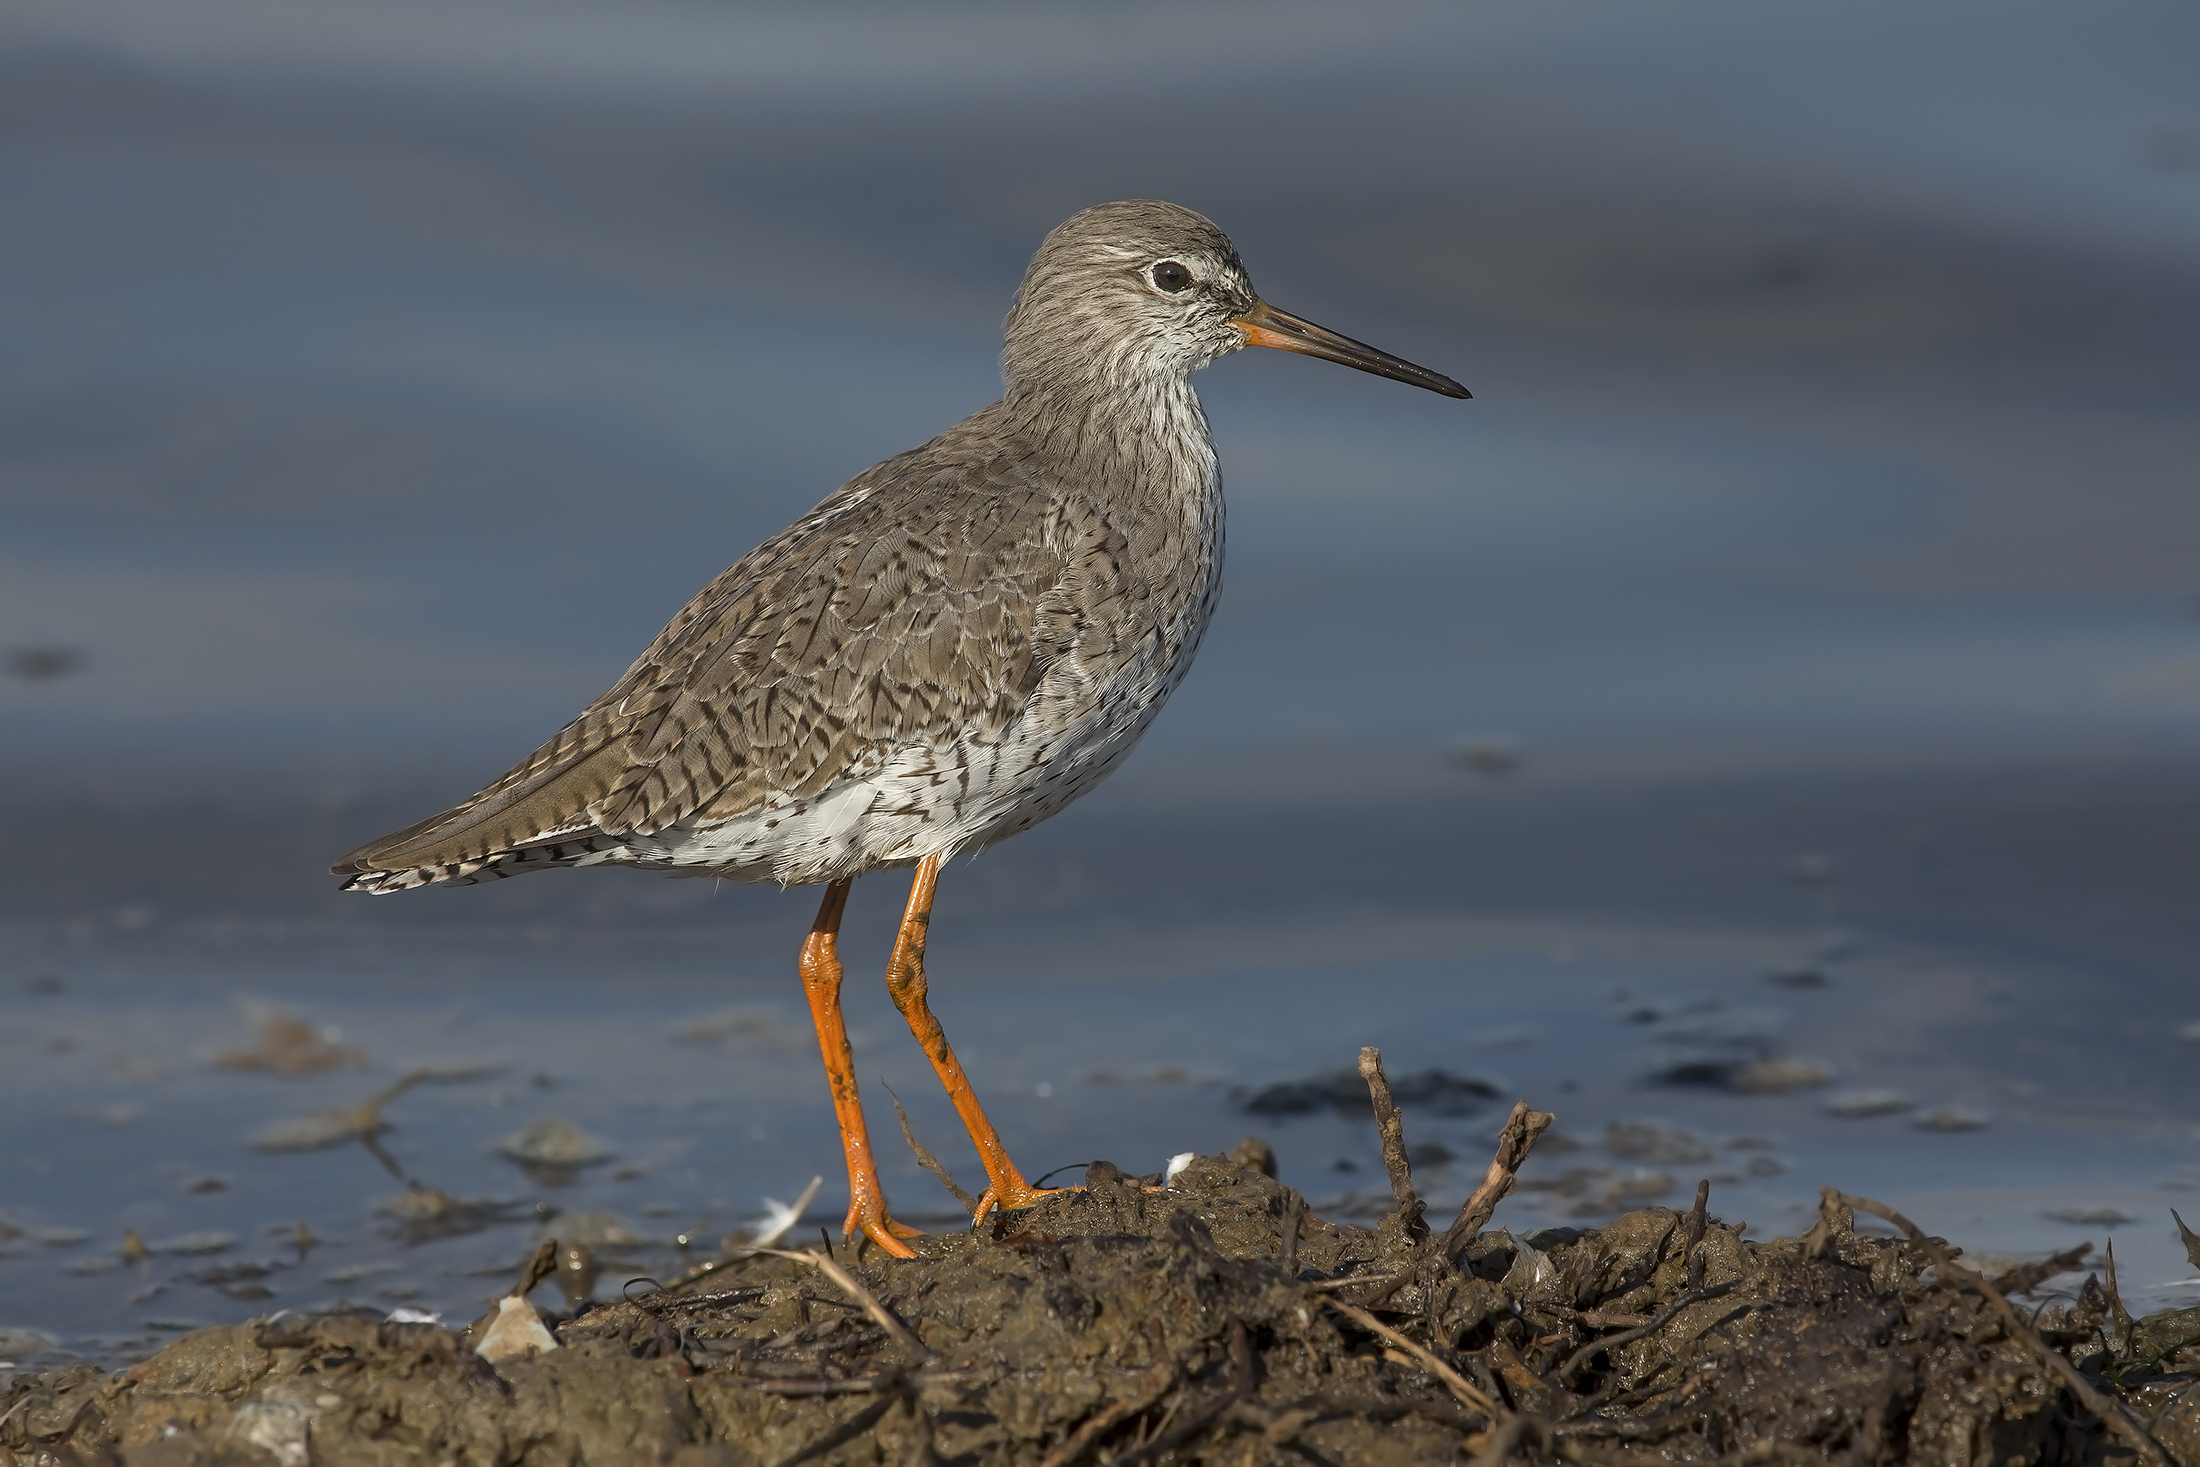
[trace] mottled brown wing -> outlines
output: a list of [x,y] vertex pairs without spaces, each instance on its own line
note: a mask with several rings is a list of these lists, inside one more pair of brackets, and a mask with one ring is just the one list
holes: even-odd
[[948,741],[957,730],[996,734],[1014,719],[1038,682],[1049,649],[1032,635],[1044,601],[1063,578],[1064,557],[1048,545],[1050,487],[1036,481],[1029,454],[989,434],[960,451],[955,432],[867,471],[727,571],[688,604],[610,690],[523,761],[468,802],[360,848],[332,868],[346,876],[458,865],[535,844],[587,834],[649,834],[692,815],[728,819],[779,792],[802,797],[910,740]]

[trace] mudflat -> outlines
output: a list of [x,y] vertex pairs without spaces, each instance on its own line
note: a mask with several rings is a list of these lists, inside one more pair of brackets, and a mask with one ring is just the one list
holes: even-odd
[[[636,1284],[619,1301],[543,1313],[538,1345],[482,1344],[500,1309],[459,1330],[359,1313],[277,1316],[197,1331],[118,1374],[85,1363],[18,1380],[0,1407],[0,1442],[18,1463],[756,1463],[1070,1463],[1777,1462],[2200,1462],[2200,1309],[2134,1318],[2083,1248],[1985,1280],[1962,1267],[1958,1250],[1918,1230],[1892,1235],[1856,1226],[1877,1205],[1828,1190],[1818,1221],[1805,1235],[1759,1243],[1707,1210],[1639,1209],[1599,1228],[1446,1237],[1425,1225],[1403,1166],[1399,1206],[1371,1228],[1325,1221],[1275,1178],[1265,1148],[1248,1143],[1231,1157],[1198,1157],[1163,1184],[1096,1163],[1084,1187],[973,1231],[928,1236],[908,1262],[869,1249],[730,1255],[664,1287]],[[2026,1293],[2081,1271],[2084,1284],[2043,1305]]]

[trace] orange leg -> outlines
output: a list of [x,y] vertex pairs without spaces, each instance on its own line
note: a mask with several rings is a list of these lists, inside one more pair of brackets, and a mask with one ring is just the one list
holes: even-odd
[[891,1255],[908,1258],[916,1256],[899,1238],[919,1232],[891,1220],[868,1140],[850,1048],[841,1014],[840,994],[843,972],[837,953],[838,931],[852,881],[842,880],[830,884],[801,954],[800,969],[831,1088],[849,1172],[851,1203],[844,1226],[844,1238],[860,1231]]
[[1033,1188],[1013,1163],[974,1093],[939,1024],[928,1007],[924,954],[941,858],[928,855],[917,865],[908,904],[887,971],[887,983],[896,1005],[927,1054],[979,1153],[990,1184],[975,1209],[974,1220],[981,1220],[996,1206],[1006,1211],[1030,1206],[1053,1191]]

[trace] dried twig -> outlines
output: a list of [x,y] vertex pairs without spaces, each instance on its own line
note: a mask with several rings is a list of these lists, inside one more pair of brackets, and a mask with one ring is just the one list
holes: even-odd
[[1507,1414],[1492,1397],[1468,1382],[1453,1369],[1420,1345],[1381,1323],[1364,1310],[1336,1299],[1324,1297],[1320,1302],[1394,1347],[1411,1356],[1439,1380],[1463,1403],[1483,1413],[1494,1422],[1503,1420]]
[[1525,1415],[1515,1415],[1496,1424],[1472,1460],[1471,1467],[1500,1467],[1511,1459],[1521,1442],[1523,1435],[1532,1429],[1540,1431],[1543,1424],[1536,1418]]
[[1558,1375],[1562,1382],[1574,1377],[1598,1355],[1657,1332],[1685,1309],[1699,1302],[1725,1295],[1739,1286],[1741,1279],[1736,1278],[1717,1285],[1697,1288],[1680,1295],[1646,1323],[1586,1344],[1565,1362]]
[[896,1112],[903,1138],[920,1166],[938,1179],[974,1217],[977,1209],[978,1199],[959,1185],[935,1155],[916,1138],[903,1106],[893,1088],[881,1079],[880,1084],[886,1088]]
[[807,1251],[761,1248],[753,1251],[806,1264],[822,1272],[855,1301],[901,1347],[912,1354],[918,1362],[930,1359],[933,1354],[914,1333],[844,1268],[828,1255]]
[[510,1296],[525,1299],[539,1284],[557,1269],[558,1246],[557,1239],[549,1238],[541,1243],[521,1270],[513,1287],[509,1292]]
[[1614,1329],[1638,1327],[1647,1324],[1653,1316],[1639,1314],[1611,1313],[1601,1310],[1587,1310],[1578,1312],[1577,1319],[1588,1328],[1605,1328]]
[[890,1369],[874,1375],[848,1378],[818,1376],[766,1378],[752,1381],[749,1388],[764,1394],[806,1396],[900,1392],[959,1381],[966,1377],[967,1372],[958,1371],[906,1373],[898,1369]]
[[1800,1237],[1804,1258],[1816,1259],[1824,1256],[1837,1237],[1853,1233],[1853,1211],[1840,1201],[1841,1194],[1834,1188],[1822,1186],[1819,1214],[1812,1227]]
[[1415,1272],[1407,1271],[1385,1277],[1361,1281],[1373,1285],[1373,1292],[1349,1301],[1364,1309],[1372,1309],[1385,1305],[1404,1285],[1415,1277]]
[[1941,1277],[1973,1289],[1999,1316],[2011,1336],[2027,1345],[2041,1362],[2054,1372],[2079,1401],[2152,1467],[2168,1467],[2168,1459],[2155,1439],[2116,1401],[2094,1388],[2067,1358],[2049,1347],[2021,1317],[2000,1291],[1982,1276],[1958,1264],[1945,1248],[1901,1214],[1882,1203],[1827,1188],[1822,1191],[1830,1199],[1881,1218],[1900,1229],[1931,1258]]
[[[1574,1321],[1592,1329],[1610,1329],[1631,1328],[1647,1323],[1651,1316],[1637,1313],[1612,1313],[1599,1309],[1577,1309],[1548,1300],[1542,1300],[1533,1305],[1535,1313],[1563,1321]],[[1619,1296],[1629,1293],[1635,1284],[1624,1284],[1619,1288],[1607,1290],[1608,1294]]]
[[1684,1289],[1692,1291],[1702,1286],[1704,1264],[1702,1246],[1707,1224],[1707,1208],[1710,1186],[1709,1179],[1701,1179],[1688,1218]]
[[[1627,1270],[1617,1282],[1604,1290],[1605,1298],[1625,1296],[1650,1279],[1664,1262],[1667,1248],[1673,1235],[1680,1228],[1681,1220],[1677,1215],[1667,1224],[1653,1246],[1644,1251],[1639,1261]],[[1629,1320],[1628,1327],[1642,1321]]]
[[1090,1418],[1043,1460],[1040,1467],[1069,1467],[1103,1436],[1124,1422],[1150,1409],[1176,1384],[1182,1368],[1180,1359],[1173,1355],[1164,1355],[1146,1372],[1136,1393]]
[[1380,1134],[1384,1164],[1388,1172],[1396,1213],[1407,1236],[1417,1237],[1425,1234],[1421,1204],[1415,1192],[1403,1137],[1402,1117],[1387,1083],[1379,1050],[1373,1046],[1365,1046],[1359,1053],[1358,1070],[1368,1087],[1373,1110]]
[[1223,1416],[1250,1403],[1255,1381],[1255,1369],[1248,1337],[1242,1322],[1233,1317],[1230,1321],[1230,1351],[1235,1377],[1231,1389],[1192,1413],[1190,1417],[1171,1429],[1161,1432],[1139,1447],[1115,1458],[1112,1467],[1128,1467],[1160,1457],[1197,1435]]
[[[2091,1252],[2091,1244],[2087,1242],[2038,1262],[2020,1265],[1990,1280],[1991,1286],[2004,1295],[2026,1294],[2046,1280],[2075,1270],[2083,1265],[2084,1260]],[[2110,1271],[2113,1278],[2114,1268],[2111,1262]]]
[[1378,1275],[1358,1275],[1310,1282],[1300,1285],[1309,1292],[1325,1292],[1366,1285],[1398,1283],[1412,1277],[1410,1272]]
[[2122,1342],[2120,1349],[2129,1350],[2134,1323],[2121,1295],[2112,1237],[2106,1245],[2106,1259],[2107,1291],[2113,1320],[2118,1332],[2118,1337]]
[[[796,1226],[823,1185],[823,1176],[814,1176],[792,1204],[780,1204],[775,1199],[765,1198],[768,1209],[763,1232],[755,1238],[737,1244],[731,1241],[740,1234],[729,1235],[725,1245],[729,1255],[697,1265],[664,1289],[669,1293],[683,1292],[716,1273],[772,1251],[772,1247]],[[828,1253],[830,1249],[830,1236],[821,1228]]]
[[2200,1236],[2187,1226],[2173,1207],[2171,1213],[2179,1234],[2181,1244],[2189,1261],[2196,1267],[2200,1267]]
[[1501,1132],[1496,1152],[1482,1182],[1477,1186],[1443,1236],[1441,1246],[1445,1257],[1455,1261],[1489,1220],[1499,1202],[1514,1189],[1516,1173],[1537,1139],[1556,1119],[1551,1113],[1534,1111],[1523,1102],[1516,1102]]

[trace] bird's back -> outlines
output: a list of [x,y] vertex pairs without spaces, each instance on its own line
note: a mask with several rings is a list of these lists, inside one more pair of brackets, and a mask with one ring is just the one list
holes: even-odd
[[827,880],[1012,833],[1057,810],[1111,769],[1180,678],[1212,609],[1220,554],[1220,503],[1203,419],[1186,382],[1180,402],[1148,404],[1145,424],[1091,421],[1012,395],[923,446],[874,466],[741,560],[689,602],[611,689],[518,765],[463,804],[357,849],[334,867],[350,889],[389,891],[437,881],[468,881],[538,865],[616,861],[784,881]]

